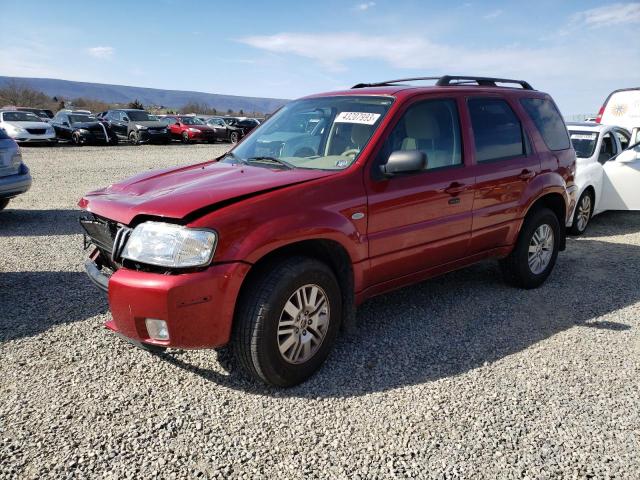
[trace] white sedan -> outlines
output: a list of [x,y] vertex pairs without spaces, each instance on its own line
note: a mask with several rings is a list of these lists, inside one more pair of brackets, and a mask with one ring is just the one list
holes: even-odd
[[34,114],[29,112],[19,111],[0,111],[0,127],[12,138],[17,142],[22,143],[36,143],[53,144],[57,143],[56,133],[52,126],[41,119]]
[[[607,210],[640,210],[640,146],[633,149],[627,149],[632,141],[632,134],[622,127],[592,123],[568,123],[567,128],[577,156],[576,181],[578,188],[578,200],[567,226],[572,234],[577,235],[583,234],[592,216]],[[639,140],[637,134],[632,143]]]

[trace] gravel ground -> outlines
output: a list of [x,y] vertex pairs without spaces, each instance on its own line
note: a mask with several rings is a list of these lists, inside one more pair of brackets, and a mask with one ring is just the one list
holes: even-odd
[[75,204],[83,193],[143,170],[195,162],[219,155],[226,146],[24,148],[24,159],[33,170],[33,190],[15,200],[0,217],[0,478],[394,478],[640,478],[640,213],[607,213],[595,218],[586,237],[570,240],[547,284],[535,291],[522,291],[504,286],[494,263],[488,262],[369,301],[358,311],[359,328],[355,335],[341,339],[325,367],[306,384],[287,390],[270,389],[246,382],[237,373],[221,368],[214,351],[175,351],[157,357],[129,345],[101,327],[109,317],[105,296],[89,284],[81,268],[83,257]]

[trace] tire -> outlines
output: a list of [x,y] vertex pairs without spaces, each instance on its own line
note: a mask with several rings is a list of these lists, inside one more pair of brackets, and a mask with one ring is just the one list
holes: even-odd
[[161,354],[166,352],[167,348],[167,347],[160,346],[151,344],[141,343],[140,342],[140,347],[144,350],[145,350],[153,354]]
[[236,144],[239,140],[239,134],[236,132],[232,132],[230,135],[230,141],[232,144]]
[[133,130],[128,134],[128,139],[130,144],[133,145],[139,145],[139,137],[137,132]]
[[585,190],[581,195],[576,205],[574,213],[572,225],[569,230],[570,234],[577,236],[582,235],[586,230],[593,213],[594,200],[593,195],[590,190]]
[[[549,208],[540,208],[532,212],[526,217],[520,232],[515,248],[509,256],[499,262],[505,281],[514,286],[526,289],[533,289],[542,285],[553,269],[557,258],[560,241],[560,224],[555,214]],[[551,238],[551,244],[544,242],[535,243],[534,234],[540,239],[542,232],[550,232]],[[538,248],[538,252],[529,252],[530,248]],[[539,258],[540,264],[531,256]],[[549,230],[544,229],[545,225]]]
[[[338,334],[342,315],[341,294],[339,285],[332,271],[324,264],[316,260],[304,257],[293,257],[271,265],[252,278],[240,298],[232,338],[232,349],[238,365],[252,378],[274,386],[287,387],[301,383],[316,372],[328,356]],[[299,298],[296,294],[305,288],[309,311],[298,308]],[[307,314],[314,307],[317,314]],[[297,317],[289,313],[301,313]],[[316,295],[311,291],[316,287]]]
[[74,145],[75,146],[82,146],[82,140],[80,134],[77,132],[73,132],[72,135],[72,142]]
[[184,131],[186,132],[182,132],[181,137],[181,139],[182,143],[187,144],[191,143],[190,142],[189,135],[188,137],[188,132]]
[[4,210],[6,208],[10,201],[10,199],[0,199],[0,211]]

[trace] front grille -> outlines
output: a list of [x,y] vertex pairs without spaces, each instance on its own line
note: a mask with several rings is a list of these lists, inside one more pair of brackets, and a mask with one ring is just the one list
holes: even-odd
[[41,135],[45,134],[46,130],[47,129],[32,128],[28,128],[26,129],[28,133],[36,135]]
[[118,230],[118,226],[115,222],[103,219],[99,217],[93,216],[91,217],[81,218],[80,223],[89,238],[90,242],[94,244],[102,253],[106,253],[109,257],[112,254],[114,241]]

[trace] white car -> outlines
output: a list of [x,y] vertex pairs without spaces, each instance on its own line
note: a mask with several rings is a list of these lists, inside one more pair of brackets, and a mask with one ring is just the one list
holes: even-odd
[[57,143],[56,133],[53,127],[49,124],[45,122],[33,113],[21,111],[0,111],[0,127],[12,138],[17,142],[22,143],[38,143],[53,144]]
[[577,196],[578,200],[567,226],[572,234],[577,235],[583,234],[592,216],[607,210],[640,210],[640,151],[640,147],[629,149],[632,134],[622,127],[590,123],[568,123],[567,128],[577,157],[576,176],[575,182],[578,187]]

